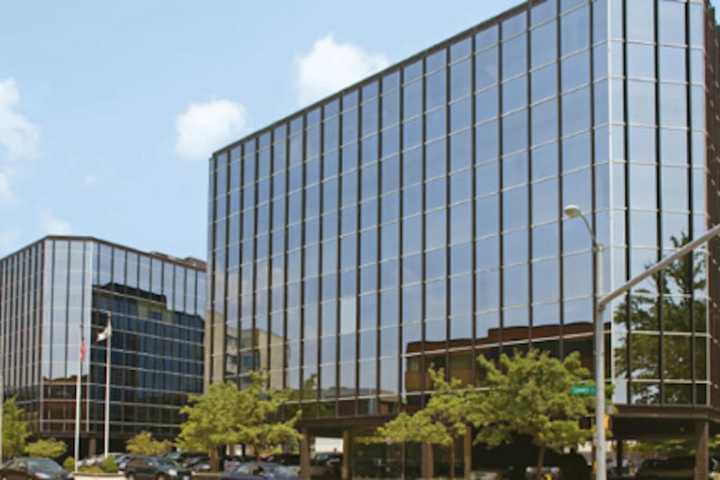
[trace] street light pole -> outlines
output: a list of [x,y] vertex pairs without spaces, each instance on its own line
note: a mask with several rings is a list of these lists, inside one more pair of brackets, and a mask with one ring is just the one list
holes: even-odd
[[565,215],[570,219],[577,218],[582,219],[591,236],[597,263],[596,274],[596,299],[594,315],[595,331],[595,370],[596,392],[596,459],[596,480],[606,480],[606,444],[604,419],[606,410],[605,400],[604,329],[603,315],[608,305],[615,299],[629,292],[632,288],[648,278],[656,274],[679,259],[691,253],[696,249],[720,234],[720,224],[715,226],[699,237],[680,248],[676,249],[673,253],[605,295],[601,296],[603,279],[602,272],[602,260],[603,246],[597,242],[596,236],[587,219],[578,206],[569,205],[564,208]]
[[592,249],[595,256],[596,265],[595,272],[595,286],[596,294],[594,310],[594,356],[595,386],[596,390],[595,399],[595,477],[598,480],[606,480],[606,444],[605,419],[606,406],[605,391],[605,337],[603,316],[605,309],[605,304],[601,303],[600,298],[603,282],[603,258],[604,246],[597,241],[595,233],[588,220],[579,208],[574,205],[567,205],[564,210],[565,215],[570,219],[579,218],[583,221],[591,237],[592,243]]

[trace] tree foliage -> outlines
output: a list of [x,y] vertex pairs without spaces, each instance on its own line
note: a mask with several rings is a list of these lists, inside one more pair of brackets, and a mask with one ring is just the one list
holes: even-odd
[[69,472],[74,472],[75,470],[75,460],[73,456],[68,456],[64,461],[62,465],[65,470]]
[[428,372],[431,380],[431,384],[434,391],[424,408],[413,414],[402,413],[384,425],[378,428],[374,436],[365,440],[390,443],[424,443],[444,447],[449,450],[450,462],[450,476],[454,479],[455,451],[455,442],[466,434],[469,428],[471,407],[475,402],[477,395],[471,387],[465,385],[458,379],[446,380],[444,371],[430,368]]
[[150,432],[144,431],[139,433],[127,441],[126,446],[128,452],[133,454],[153,456],[162,455],[170,451],[173,445],[169,440],[156,440]]
[[501,355],[498,366],[481,356],[478,361],[486,376],[487,391],[480,393],[472,408],[471,421],[477,428],[476,441],[493,447],[510,442],[518,436],[528,436],[539,449],[537,466],[538,478],[541,473],[546,449],[560,449],[575,446],[590,439],[592,430],[581,428],[580,419],[591,416],[594,397],[575,396],[570,393],[572,385],[592,384],[589,380],[590,372],[581,365],[579,353],[575,352],[562,360],[551,357],[546,353],[531,350],[526,354],[517,351],[513,356]]
[[260,372],[251,374],[251,383],[240,391],[239,406],[243,413],[241,421],[238,425],[238,442],[251,446],[256,456],[264,456],[270,454],[278,446],[294,447],[300,442],[301,436],[295,426],[301,415],[299,410],[294,417],[287,420],[280,419],[280,409],[288,401],[288,392],[265,388],[267,381],[267,374]]
[[17,404],[14,397],[5,400],[3,407],[3,429],[2,433],[3,437],[3,458],[11,458],[20,455],[24,452],[30,433],[28,425],[24,418],[24,412]]
[[233,383],[212,384],[205,394],[191,397],[190,403],[181,410],[186,416],[186,420],[181,426],[181,431],[176,443],[180,448],[191,451],[209,451],[214,470],[218,468],[217,449],[222,446],[234,444],[245,444],[252,447],[256,455],[268,454],[278,446],[292,446],[298,443],[301,437],[295,428],[300,412],[289,420],[283,421],[280,417],[279,410],[288,400],[287,392],[264,388],[268,378],[265,373],[258,372],[251,375],[249,384],[240,389]]
[[119,469],[117,463],[115,459],[112,455],[108,455],[107,457],[103,459],[99,466],[103,473],[109,474],[113,474],[118,473]]
[[[688,334],[693,331],[705,331],[707,327],[706,302],[701,299],[702,295],[691,296],[691,292],[703,292],[707,284],[704,259],[701,254],[689,254],[668,265],[664,270],[636,288],[629,300],[618,305],[614,312],[613,321],[624,330],[643,332],[659,332],[662,317],[662,331]],[[663,377],[667,379],[686,380],[706,377],[704,339],[696,339],[697,344],[694,349],[689,335],[673,335],[662,337],[645,333],[618,336],[620,345],[614,349],[615,364],[619,376],[651,380]],[[637,403],[652,403],[687,404],[692,403],[692,388],[684,385],[673,385],[664,389],[664,399],[660,397],[660,390],[656,384],[649,383],[642,389],[636,389],[635,394]],[[669,239],[676,250],[692,240],[683,232],[679,237],[673,236]],[[664,372],[659,371],[661,352],[668,361],[663,362]],[[696,356],[693,363],[693,350]],[[694,362],[696,371],[692,372]]]
[[40,439],[34,442],[28,444],[25,448],[25,453],[30,456],[35,457],[39,457],[55,459],[63,455],[67,450],[67,446],[65,442],[59,441],[53,438],[48,439]]

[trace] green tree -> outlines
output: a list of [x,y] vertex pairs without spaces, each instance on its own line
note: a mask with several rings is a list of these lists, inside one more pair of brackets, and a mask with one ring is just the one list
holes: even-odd
[[25,453],[30,456],[35,457],[41,457],[54,459],[64,455],[67,450],[67,446],[64,442],[51,438],[49,439],[40,439],[34,442],[28,444],[25,448]]
[[70,456],[69,456],[64,460],[63,464],[63,468],[67,471],[70,472],[74,472],[75,470],[75,462],[74,457]]
[[169,440],[156,440],[150,432],[142,431],[127,441],[126,448],[129,453],[152,456],[162,455],[170,451],[173,445]]
[[194,395],[189,398],[189,403],[180,410],[187,417],[181,426],[181,430],[176,442],[179,448],[188,451],[203,451],[208,452],[213,470],[217,471],[219,467],[218,447],[238,443],[237,427],[241,420],[237,407],[240,399],[240,391],[234,383],[220,383],[210,385],[207,391],[201,395]]
[[[450,478],[454,478],[455,470],[455,447],[457,440],[461,439],[468,432],[470,420],[469,415],[471,406],[476,398],[476,394],[471,387],[465,385],[458,379],[446,380],[444,370],[437,370],[430,368],[428,372],[430,377],[433,392],[424,408],[413,414],[402,413],[392,420],[377,429],[375,435],[367,440],[372,441],[399,444],[409,442],[430,445],[437,445],[449,450]],[[432,460],[426,459],[431,466]],[[466,475],[470,471],[466,467]]]
[[119,469],[117,463],[115,459],[112,455],[108,455],[107,457],[103,459],[99,466],[103,473],[109,474],[113,474],[118,473]]
[[471,420],[478,429],[475,441],[492,447],[511,442],[518,436],[528,436],[538,449],[537,468],[537,479],[541,478],[546,449],[561,449],[574,446],[591,438],[591,430],[582,428],[580,422],[582,418],[592,416],[593,397],[575,396],[570,393],[571,386],[579,384],[591,384],[589,371],[582,367],[579,354],[573,353],[562,361],[531,349],[526,355],[518,351],[511,357],[504,354],[500,358],[498,367],[483,356],[479,357],[479,363],[486,376],[485,381],[488,389],[478,395],[472,409]]
[[[656,380],[662,377],[671,380],[707,379],[704,338],[696,338],[694,348],[690,334],[694,330],[700,332],[707,331],[707,306],[703,296],[696,293],[705,291],[707,284],[704,256],[700,254],[688,254],[669,265],[659,274],[635,289],[629,300],[618,305],[613,314],[613,321],[623,330],[630,332],[626,335],[619,335],[619,344],[613,351],[618,377],[646,380]],[[654,403],[687,404],[692,403],[692,389],[683,385],[667,385],[663,391],[664,399],[659,397],[661,391],[656,383],[634,383],[633,388],[634,403]],[[676,250],[690,242],[690,237],[682,232],[678,237],[674,236],[669,239]],[[662,331],[685,334],[660,337],[662,319]],[[659,362],[661,353],[666,361]],[[660,364],[665,368],[660,373]],[[651,267],[649,262],[644,268]]]
[[30,433],[28,425],[24,418],[24,412],[17,404],[14,397],[6,399],[3,406],[3,458],[11,458],[16,456],[22,454],[25,449]]
[[266,389],[267,379],[267,374],[262,372],[256,372],[250,375],[250,384],[240,391],[239,400],[239,410],[244,413],[238,426],[238,442],[250,446],[256,456],[265,456],[272,453],[274,449],[283,446],[289,448],[293,448],[299,444],[302,435],[294,427],[303,412],[299,411],[289,420],[283,420],[280,415],[280,409],[288,400],[289,394],[284,391],[273,389]]
[[190,397],[190,403],[181,410],[186,416],[186,420],[181,426],[181,431],[177,441],[179,448],[192,451],[208,451],[213,469],[217,470],[219,466],[218,448],[229,444],[245,444],[252,447],[256,455],[266,454],[281,446],[295,447],[301,437],[295,426],[301,414],[299,410],[290,420],[282,420],[280,413],[281,408],[288,400],[289,396],[288,392],[265,388],[267,381],[267,373],[257,372],[249,376],[249,381],[241,390],[233,383],[212,384],[204,395]]

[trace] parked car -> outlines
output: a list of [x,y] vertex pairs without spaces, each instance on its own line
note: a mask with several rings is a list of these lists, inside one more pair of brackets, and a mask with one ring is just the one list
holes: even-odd
[[[104,454],[102,455],[96,455],[83,459],[78,462],[78,467],[92,466],[99,465],[103,462],[105,458]],[[126,458],[129,454],[118,452],[109,452],[108,456],[112,457],[119,466],[120,462]]]
[[191,471],[170,460],[163,457],[137,456],[129,461],[125,468],[125,477],[129,480],[191,480]]
[[168,453],[162,456],[169,460],[177,462],[177,463],[182,464],[188,459],[192,457],[198,457],[207,456],[207,453],[199,452],[189,452],[185,451],[175,450]]
[[276,463],[266,462],[249,462],[241,465],[232,472],[226,472],[221,476],[221,480],[300,480],[300,475],[299,466],[289,466]]
[[331,479],[338,478],[341,474],[343,453],[333,452],[320,452],[315,454],[311,461],[311,476],[323,479]]
[[[667,459],[648,459],[642,462],[636,476],[637,480],[659,480],[663,479],[684,480],[692,480],[694,476],[695,459],[691,456],[686,456],[682,457],[675,457]],[[710,457],[708,467],[709,479],[720,479],[720,462],[716,459]]]
[[197,463],[210,460],[209,459],[208,455],[204,454],[195,454],[183,457],[181,461],[177,462],[187,468],[189,468],[193,465]]
[[282,453],[280,454],[272,455],[265,460],[269,463],[276,463],[281,465],[290,466],[300,466],[300,457],[298,454]]
[[225,456],[222,460],[221,470],[227,472],[231,472],[235,470],[243,464],[251,462],[255,462],[257,459],[251,456],[233,455],[229,456]]
[[68,480],[73,477],[55,461],[46,458],[26,457],[18,457],[5,463],[0,470],[0,480]]
[[136,456],[132,454],[122,454],[116,458],[116,463],[120,472],[124,472],[128,462],[133,458]]

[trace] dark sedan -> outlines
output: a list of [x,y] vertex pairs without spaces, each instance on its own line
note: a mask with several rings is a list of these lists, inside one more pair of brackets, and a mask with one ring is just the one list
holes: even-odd
[[25,457],[18,457],[6,463],[0,470],[0,480],[67,480],[71,478],[71,475],[53,460],[45,458]]
[[191,471],[183,467],[172,461],[162,457],[136,456],[129,461],[125,468],[125,477],[129,480],[191,480]]
[[300,480],[299,467],[281,465],[276,463],[264,462],[251,462],[241,465],[233,471],[224,473],[221,477],[221,480]]

